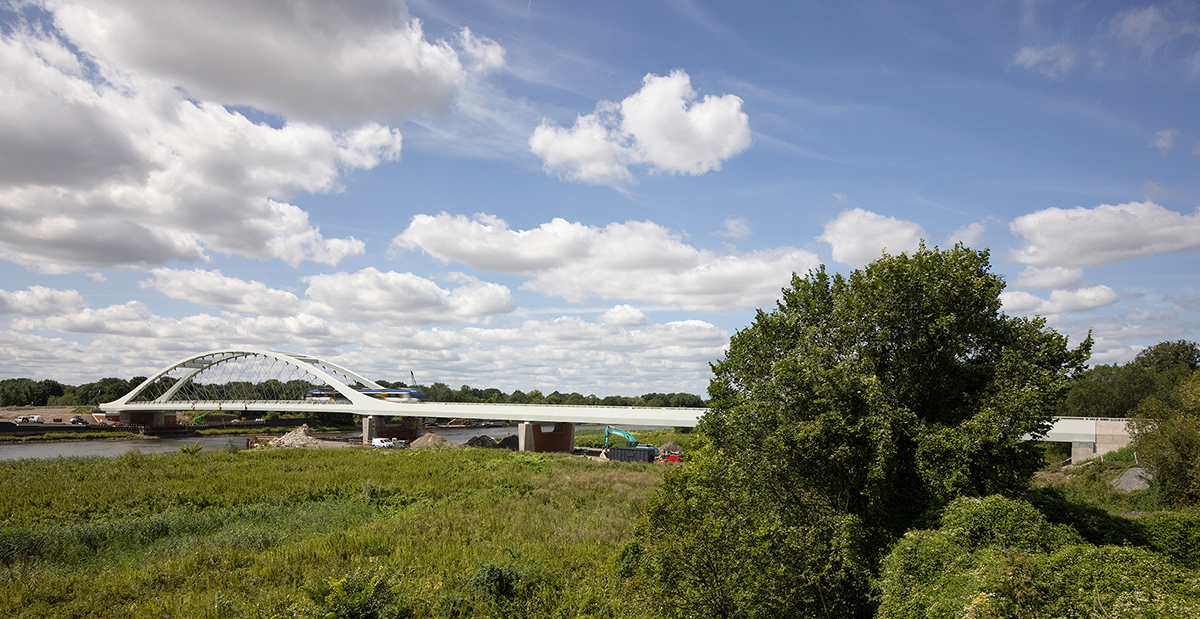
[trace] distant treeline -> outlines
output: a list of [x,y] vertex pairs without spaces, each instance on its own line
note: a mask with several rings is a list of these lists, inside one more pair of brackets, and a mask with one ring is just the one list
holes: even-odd
[[[457,391],[445,383],[437,382],[430,386],[420,386],[430,401],[440,402],[494,403],[541,404],[666,407],[693,407],[702,408],[707,405],[700,396],[688,393],[647,393],[636,397],[583,395],[577,392],[563,394],[557,390],[547,395],[536,389],[525,392],[518,390],[508,393],[495,388],[480,389],[462,385]],[[403,388],[407,386],[404,382],[391,383],[386,381],[376,381],[382,386],[390,388]]]
[[145,381],[147,377],[135,377],[128,380],[117,378],[104,378],[97,381],[76,386],[63,384],[51,379],[37,381],[27,378],[0,379],[0,406],[78,406],[113,401],[128,393],[133,387]]
[[[496,388],[478,389],[463,385],[457,390],[444,383],[438,382],[430,386],[420,386],[430,401],[441,402],[513,403],[666,407],[705,407],[705,402],[700,396],[688,393],[649,393],[634,397],[583,395],[577,392],[565,394],[555,391],[547,395],[536,389],[525,392],[518,390],[508,393]],[[116,400],[147,379],[139,376],[130,379],[110,378],[74,386],[49,379],[38,381],[27,378],[0,379],[0,406],[70,406],[89,405]],[[381,386],[389,388],[407,388],[407,383],[376,380]],[[244,393],[248,385],[239,385],[238,393]]]

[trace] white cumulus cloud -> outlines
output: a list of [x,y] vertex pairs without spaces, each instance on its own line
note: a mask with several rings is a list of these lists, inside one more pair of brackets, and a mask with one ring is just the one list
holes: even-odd
[[832,245],[832,258],[856,268],[860,268],[879,258],[884,250],[891,254],[917,250],[925,230],[918,224],[856,208],[841,212],[836,219],[827,223],[823,234],[816,239]]
[[1077,287],[1082,278],[1082,269],[1069,267],[1053,266],[1043,268],[1028,266],[1018,275],[1014,283],[1017,286],[1041,289],[1068,289]]
[[1200,210],[1190,215],[1183,215],[1147,201],[1112,205],[1102,205],[1092,209],[1077,207],[1073,209],[1049,208],[1016,218],[1010,225],[1012,232],[1024,237],[1023,246],[1010,252],[1010,258],[1016,261],[1037,266],[1085,267],[1116,262],[1133,258],[1200,248]]
[[646,316],[641,310],[626,304],[622,304],[613,307],[607,310],[600,315],[597,320],[601,324],[621,326],[636,326],[645,324],[649,321]]
[[1053,290],[1048,300],[1023,291],[1006,291],[1001,294],[1001,300],[1004,311],[1011,314],[1024,315],[1051,315],[1080,312],[1084,312],[1111,305],[1117,302],[1119,296],[1108,286],[1099,285],[1071,290]]
[[474,322],[516,310],[516,303],[507,287],[460,274],[453,275],[453,280],[460,285],[448,290],[431,280],[408,273],[385,272],[369,267],[358,272],[315,275],[303,279],[308,285],[306,292],[312,312],[346,320],[408,324],[424,324]]
[[[106,63],[184,87],[195,98],[253,107],[289,118],[340,126],[355,126],[366,121],[392,122],[444,109],[466,72],[455,49],[445,41],[427,41],[420,22],[407,16],[404,4],[385,0],[356,0],[345,2],[302,0],[249,2],[226,0],[199,3],[182,0],[90,0],[86,2],[48,2],[56,26],[72,41]],[[466,55],[485,67],[497,67],[503,57],[491,42],[463,31],[460,36]]]
[[601,184],[615,184],[632,180],[629,165],[644,164],[659,172],[698,175],[720,169],[722,162],[749,148],[751,141],[748,115],[741,110],[742,100],[734,95],[707,95],[698,100],[687,73],[677,70],[666,76],[646,75],[641,89],[618,104],[603,100],[592,114],[579,115],[571,128],[563,129],[543,120],[529,139],[530,149],[543,159],[545,169],[566,179]]
[[11,315],[29,317],[38,317],[68,314],[84,309],[86,304],[80,293],[74,290],[60,290],[34,285],[25,290],[11,292],[0,289],[0,315]]
[[[0,39],[0,258],[43,272],[56,273],[103,268],[152,268],[172,262],[199,263],[211,261],[211,252],[281,260],[295,266],[306,260],[332,265],[364,251],[365,243],[352,237],[328,239],[290,199],[297,194],[340,192],[342,174],[399,159],[402,143],[400,131],[387,125],[446,108],[455,94],[504,62],[502,47],[463,28],[450,42],[426,39],[419,22],[408,17],[403,4],[384,0],[271,0],[250,3],[227,0],[201,4],[179,0],[101,0],[78,2],[36,2],[44,12],[18,13]],[[274,125],[251,120],[260,110],[274,115]]]
[[295,294],[271,288],[260,282],[225,276],[216,270],[181,270],[160,268],[152,270],[153,278],[139,282],[143,288],[153,288],[170,298],[189,301],[224,311],[256,313],[271,316],[285,316],[300,312],[300,301]]
[[980,239],[986,227],[981,223],[975,222],[959,228],[953,231],[945,240],[944,244],[951,247],[958,243],[962,244],[969,247],[974,246]]
[[417,215],[405,231],[392,240],[392,251],[419,250],[445,262],[458,262],[476,269],[523,273],[531,277],[521,288],[582,303],[592,297],[649,302],[702,311],[755,307],[771,302],[788,283],[793,272],[804,272],[820,264],[813,253],[789,247],[738,254],[721,254],[687,245],[678,234],[652,222],[613,223],[601,228],[557,218],[531,230],[511,230],[504,220],[488,215],[465,216],[442,213],[436,216]]

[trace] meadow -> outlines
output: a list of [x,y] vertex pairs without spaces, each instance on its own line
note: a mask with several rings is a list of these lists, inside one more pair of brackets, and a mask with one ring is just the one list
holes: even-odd
[[229,451],[148,455],[132,452],[118,458],[65,458],[0,462],[0,616],[19,618],[88,617],[177,617],[248,618],[325,616],[396,617],[606,617],[643,615],[612,568],[645,503],[661,480],[664,465],[601,463],[578,457],[497,450],[436,448],[417,450],[303,450]]

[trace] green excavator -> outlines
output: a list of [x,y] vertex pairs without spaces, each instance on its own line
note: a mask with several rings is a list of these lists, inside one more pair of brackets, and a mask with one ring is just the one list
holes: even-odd
[[[654,462],[657,455],[657,446],[646,444],[640,444],[632,434],[622,429],[606,425],[604,446],[608,459],[632,462]],[[628,440],[628,446],[624,447],[610,446],[610,437],[615,434]]]
[[604,439],[604,448],[609,448],[610,436],[614,434],[624,438],[628,441],[628,447],[637,447],[639,444],[635,437],[630,433],[622,429],[606,425]]

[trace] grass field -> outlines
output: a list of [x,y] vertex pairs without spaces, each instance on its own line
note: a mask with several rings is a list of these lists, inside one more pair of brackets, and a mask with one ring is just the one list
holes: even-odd
[[599,463],[578,457],[478,449],[346,450],[203,451],[197,454],[143,455],[134,451],[122,457],[0,461],[0,616],[17,618],[86,617],[283,617],[332,616],[561,617],[641,616],[611,571],[612,560],[629,536],[644,504],[661,479],[662,465]]

